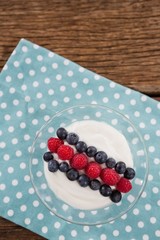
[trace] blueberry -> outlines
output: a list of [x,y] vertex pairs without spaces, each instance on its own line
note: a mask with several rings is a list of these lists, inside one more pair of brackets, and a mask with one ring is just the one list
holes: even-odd
[[49,162],[47,161],[53,160],[53,156],[51,152],[47,152],[45,153],[44,153],[43,157],[44,161]]
[[103,184],[102,186],[101,184],[100,191],[101,195],[104,195],[102,196],[107,197],[111,195],[112,194],[112,190],[110,186],[105,184]]
[[48,170],[51,172],[56,172],[58,170],[59,164],[56,160],[50,160],[48,163]]
[[120,161],[121,162],[117,162],[116,166],[115,164],[115,169],[117,173],[122,174],[126,171],[126,164],[124,162]]
[[75,133],[69,133],[66,138],[66,141],[71,145],[76,145],[79,140],[79,138],[77,134]]
[[77,170],[72,168],[68,170],[66,174],[68,179],[72,181],[77,180],[79,176],[79,174]]
[[81,141],[80,141],[75,145],[77,146],[75,146],[77,151],[80,153],[81,153],[85,152],[87,148],[87,144],[85,142]]
[[115,159],[111,158],[108,158],[106,162],[106,166],[109,168],[114,168],[116,164],[116,163]]
[[110,198],[112,202],[116,203],[120,202],[121,198],[122,198],[122,194],[117,190],[113,190],[111,195]]
[[59,139],[63,140],[66,139],[68,132],[65,130],[67,129],[65,129],[61,127],[61,128],[58,129],[56,133]]
[[89,146],[86,151],[87,156],[90,157],[94,157],[97,151],[97,149],[93,146]]
[[62,172],[67,172],[69,169],[69,164],[66,162],[61,162],[59,165],[59,170]]
[[89,183],[91,189],[94,190],[99,190],[101,185],[100,181],[96,179],[94,179],[90,181],[90,185]]
[[132,168],[128,168],[130,167],[126,168],[126,171],[124,173],[124,177],[128,179],[133,179],[135,176],[135,170]]
[[87,187],[89,184],[90,180],[88,176],[84,174],[83,174],[78,177],[78,181],[80,185],[80,186],[85,187]]
[[97,163],[102,164],[106,162],[107,160],[107,154],[103,151],[98,151],[95,156],[95,160]]

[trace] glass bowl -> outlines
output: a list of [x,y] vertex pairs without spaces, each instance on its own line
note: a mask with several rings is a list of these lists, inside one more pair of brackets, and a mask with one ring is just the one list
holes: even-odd
[[[148,160],[145,146],[142,137],[131,121],[126,117],[113,109],[95,104],[90,105],[86,105],[74,106],[57,113],[37,132],[36,136],[31,149],[30,170],[31,178],[35,191],[43,203],[49,210],[51,212],[62,219],[72,223],[84,225],[94,225],[103,224],[112,221],[121,216],[131,209],[136,204],[142,193],[146,184],[148,172]],[[84,120],[95,120],[99,122],[105,122],[113,127],[124,135],[130,148],[133,160],[133,167],[136,171],[136,175],[132,182],[133,189],[128,193],[123,195],[121,202],[111,204],[105,207],[91,210],[83,210],[75,208],[69,205],[64,201],[60,200],[49,187],[44,174],[44,166],[43,155],[47,150],[47,140],[51,137],[56,135],[56,130],[60,127],[64,127],[69,125],[73,122]]]

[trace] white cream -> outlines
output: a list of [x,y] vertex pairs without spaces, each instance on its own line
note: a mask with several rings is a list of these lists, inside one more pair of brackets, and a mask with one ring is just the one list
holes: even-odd
[[[133,167],[133,161],[131,152],[127,142],[124,136],[117,130],[113,127],[105,123],[92,120],[82,120],[84,121],[75,122],[64,128],[66,128],[68,132],[74,132],[78,134],[81,140],[86,142],[88,146],[95,146],[98,150],[102,150],[106,152],[108,156],[116,159],[116,161],[121,161],[125,162],[128,167]],[[64,201],[72,207],[81,209],[85,210],[89,210],[106,207],[111,204],[111,200],[107,197],[103,197],[98,191],[93,191],[88,187],[84,188],[80,186],[76,181],[72,181],[68,180],[65,174],[59,171],[52,173],[48,171],[47,164],[48,163],[44,162],[44,171],[46,179],[50,188],[57,196],[59,198]]]

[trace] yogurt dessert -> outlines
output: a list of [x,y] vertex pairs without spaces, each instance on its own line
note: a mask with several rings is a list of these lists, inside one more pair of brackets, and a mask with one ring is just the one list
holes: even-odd
[[[75,122],[70,125],[65,127],[66,133],[74,133],[78,138],[78,143],[76,137],[75,144],[73,134],[71,140],[65,136],[59,136],[61,139],[51,138],[48,147],[50,151],[44,154],[44,172],[48,185],[58,198],[64,201],[72,207],[84,210],[91,210],[106,207],[112,203],[112,197],[109,197],[112,191],[121,194],[120,192],[125,193],[131,189],[131,185],[130,180],[134,177],[135,173],[133,169],[133,158],[128,144],[123,134],[111,126],[103,122],[99,122],[94,120],[84,120]],[[65,167],[65,163],[67,168],[75,169],[75,174],[79,174],[72,180],[68,169],[60,171],[61,166]],[[72,159],[63,158],[66,149],[71,150]],[[100,168],[100,172],[94,180],[95,175]],[[95,165],[96,169],[92,169],[91,165]],[[87,145],[80,144],[80,142],[84,143]],[[97,183],[102,185],[98,187]],[[88,152],[91,148],[92,152]],[[119,201],[115,199],[115,203]],[[59,151],[62,149],[63,147],[63,151]],[[94,151],[94,146],[95,148],[95,154]],[[83,175],[83,177],[79,177]],[[108,183],[110,183],[110,187]]]

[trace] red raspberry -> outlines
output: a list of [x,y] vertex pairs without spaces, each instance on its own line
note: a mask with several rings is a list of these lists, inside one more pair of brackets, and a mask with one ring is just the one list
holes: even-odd
[[79,153],[75,154],[71,160],[70,164],[72,168],[74,168],[78,170],[80,170],[86,167],[88,160],[86,156],[87,155],[81,154],[77,154]]
[[132,189],[132,185],[130,181],[127,179],[123,177],[122,177],[117,184],[116,187],[117,190],[123,193],[127,193],[128,192]]
[[88,164],[85,169],[85,172],[88,177],[92,179],[98,178],[100,176],[101,168],[99,164],[95,162],[91,161],[93,162],[88,163]]
[[71,146],[66,145],[62,145],[58,148],[57,152],[58,156],[61,160],[68,160],[72,159],[73,155],[74,155],[74,151],[73,148],[69,147]]
[[47,146],[48,144],[48,150],[49,148],[50,152],[56,153],[58,148],[63,144],[64,144],[63,140],[61,140],[58,138],[56,138],[52,137],[48,139]]
[[120,179],[120,178],[119,174],[113,169],[105,168],[103,169],[102,170],[100,176],[103,182],[108,185],[113,186],[117,184]]

